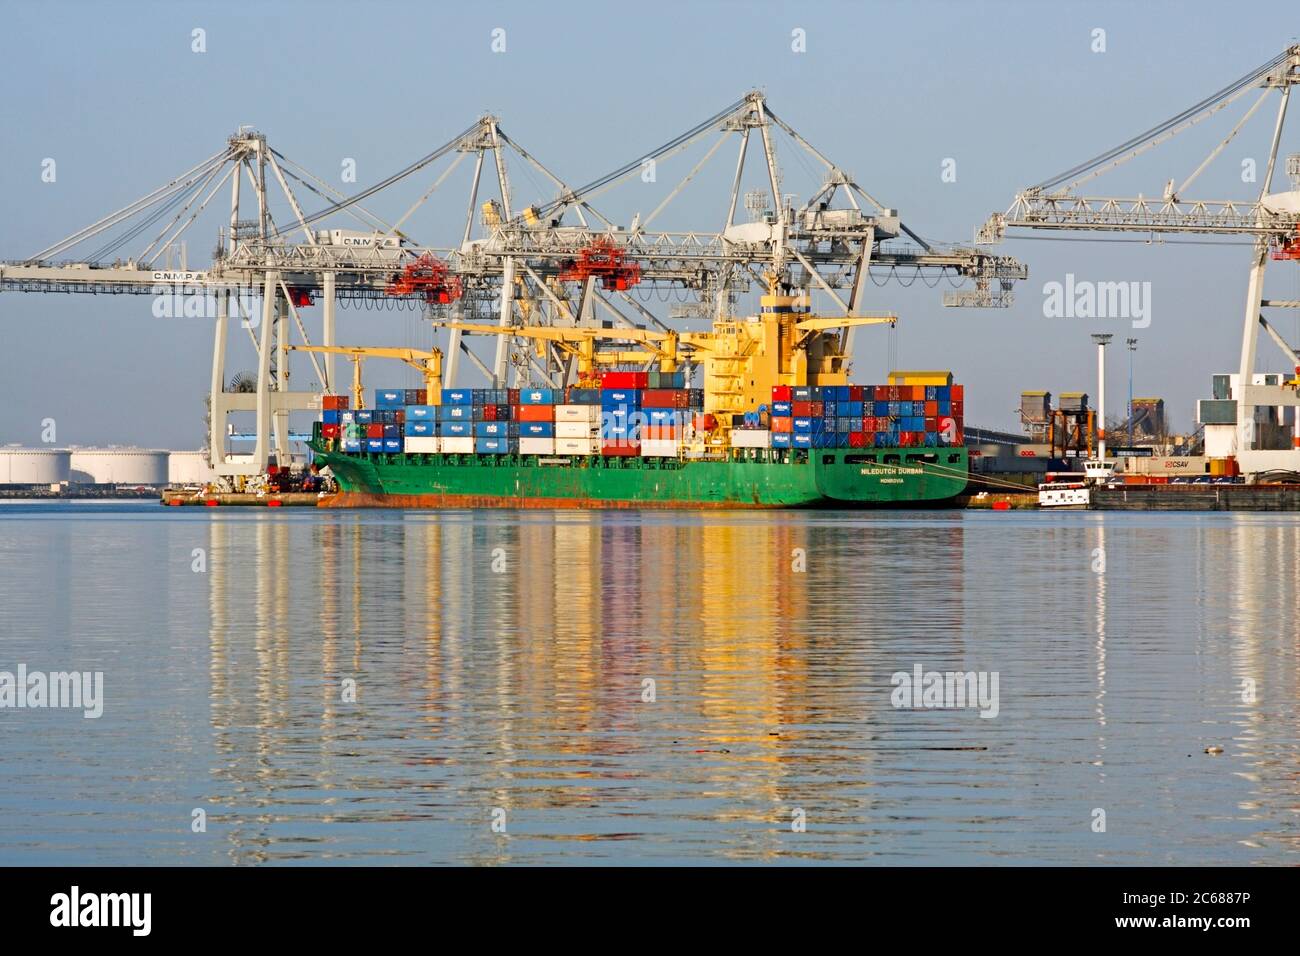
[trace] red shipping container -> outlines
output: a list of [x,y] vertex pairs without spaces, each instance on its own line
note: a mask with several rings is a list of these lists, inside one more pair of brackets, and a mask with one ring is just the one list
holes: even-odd
[[812,411],[813,403],[805,401],[796,401],[792,403],[792,413],[793,417],[812,417],[813,413]]
[[517,420],[521,422],[548,422],[554,420],[554,405],[519,405],[517,409]]
[[714,415],[710,413],[698,413],[692,416],[692,426],[697,431],[712,431],[716,426],[716,419]]
[[415,404],[420,405],[424,405],[428,404],[428,393],[427,389],[416,389],[417,397],[417,401]]
[[603,456],[634,457],[639,456],[640,452],[640,442],[615,442],[613,443],[603,443],[601,452]]
[[644,372],[618,371],[609,371],[600,374],[601,388],[627,389],[636,390],[645,389],[648,381],[648,374]]
[[483,421],[497,421],[497,409],[495,405],[485,405],[483,408]]
[[961,418],[964,410],[964,403],[961,401],[953,401],[951,404],[951,413],[954,418]]
[[856,448],[862,448],[867,446],[867,432],[857,431],[859,432],[850,432],[849,437],[849,447]]
[[641,396],[641,404],[643,408],[687,408],[689,403],[689,396],[687,391],[683,389],[646,389]]
[[877,418],[873,416],[866,416],[863,420],[863,431],[873,432],[879,430],[877,426]]
[[900,396],[900,386],[887,386],[888,401],[893,402],[902,400]]
[[924,401],[924,414],[926,418],[937,416],[938,412],[938,401]]
[[507,404],[514,405],[518,405],[520,398],[520,390],[516,388],[512,388],[507,390],[508,401]]
[[383,438],[383,424],[370,424],[366,426],[366,438]]
[[925,417],[925,432],[936,432],[940,430],[939,425],[939,421],[937,417]]
[[864,390],[862,386],[850,385],[849,388],[849,400],[855,402],[864,400]]
[[322,408],[326,410],[345,410],[349,408],[349,397],[345,395],[322,395]]
[[395,409],[395,424],[405,424],[405,409]]
[[791,400],[791,387],[784,385],[773,386],[772,393],[772,400],[775,402],[787,402]]
[[339,437],[340,431],[340,425],[331,423],[326,423],[322,425],[321,431],[324,439],[335,439]]
[[955,384],[951,386],[950,393],[950,400],[954,402],[961,402],[964,398],[964,386]]
[[771,426],[770,431],[777,433],[788,433],[792,432],[792,428],[793,418],[784,416],[773,416],[770,422]]

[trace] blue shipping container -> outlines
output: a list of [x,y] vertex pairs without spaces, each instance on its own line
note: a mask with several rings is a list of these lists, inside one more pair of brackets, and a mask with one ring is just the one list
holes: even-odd
[[793,447],[800,448],[813,448],[813,435],[806,433],[793,433],[792,440]]
[[320,419],[322,423],[331,424],[340,424],[340,414],[338,410],[322,410]]
[[436,423],[425,420],[412,420],[408,419],[405,424],[404,433],[406,436],[417,437],[431,437],[436,435]]
[[346,453],[356,453],[362,450],[361,446],[362,442],[358,439],[344,439],[342,442],[342,451]]
[[495,421],[478,421],[474,423],[474,433],[476,437],[508,437],[508,423]]
[[475,437],[475,454],[505,454],[509,452],[509,443],[507,438],[503,437]]
[[637,390],[611,389],[603,389],[601,395],[601,402],[603,407],[620,406],[639,406],[641,402],[641,392]]
[[554,437],[554,422],[523,422],[519,424],[519,437],[536,438],[550,438]]
[[370,410],[357,410],[354,412],[355,418],[355,423],[360,424],[369,424],[373,422],[373,412]]
[[791,417],[792,413],[792,406],[791,402],[783,401],[773,401],[771,407],[771,415],[774,417]]
[[382,453],[384,449],[384,440],[381,438],[377,439],[366,439],[366,451],[369,453]]
[[403,450],[403,441],[400,437],[394,438],[386,438],[383,440],[384,450],[387,453],[401,453]]
[[775,432],[771,434],[771,443],[773,448],[788,448],[792,446],[792,434],[787,432]]
[[555,404],[555,394],[554,390],[547,388],[538,388],[534,389],[522,389],[520,392],[520,404],[527,405],[546,405]]
[[374,394],[375,399],[374,405],[379,408],[400,407],[405,404],[405,390],[401,389],[375,389]]
[[447,421],[439,423],[439,435],[446,437],[467,437],[473,435],[473,423],[466,421]]
[[425,405],[408,405],[405,410],[407,421],[416,420],[428,420],[432,421],[436,420],[437,410],[437,406]]

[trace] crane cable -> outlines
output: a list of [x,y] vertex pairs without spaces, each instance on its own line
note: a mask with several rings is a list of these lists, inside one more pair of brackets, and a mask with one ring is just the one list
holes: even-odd
[[1128,151],[1149,141],[1183,123],[1215,103],[1241,92],[1261,77],[1287,61],[1291,54],[1287,50],[1219,91],[1162,123],[1095,157],[1062,173],[1041,182],[1032,188],[1046,192],[1067,181],[1088,172]]

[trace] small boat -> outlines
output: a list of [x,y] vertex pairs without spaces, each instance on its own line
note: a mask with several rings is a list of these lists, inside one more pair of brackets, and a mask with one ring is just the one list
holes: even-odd
[[1103,485],[1114,478],[1115,463],[1099,460],[1086,460],[1082,472],[1048,474],[1049,481],[1038,486],[1040,508],[1087,509],[1090,504],[1090,490],[1093,485]]

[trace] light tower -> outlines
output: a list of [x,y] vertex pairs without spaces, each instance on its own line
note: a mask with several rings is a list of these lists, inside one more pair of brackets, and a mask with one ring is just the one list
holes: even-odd
[[1099,459],[1103,464],[1106,459],[1105,420],[1105,347],[1113,338],[1113,334],[1092,334],[1091,338],[1098,345],[1098,419],[1097,426]]
[[1134,417],[1133,394],[1133,366],[1134,356],[1137,346],[1138,338],[1127,338],[1126,342],[1129,353],[1128,412],[1128,447],[1133,448],[1133,421]]

